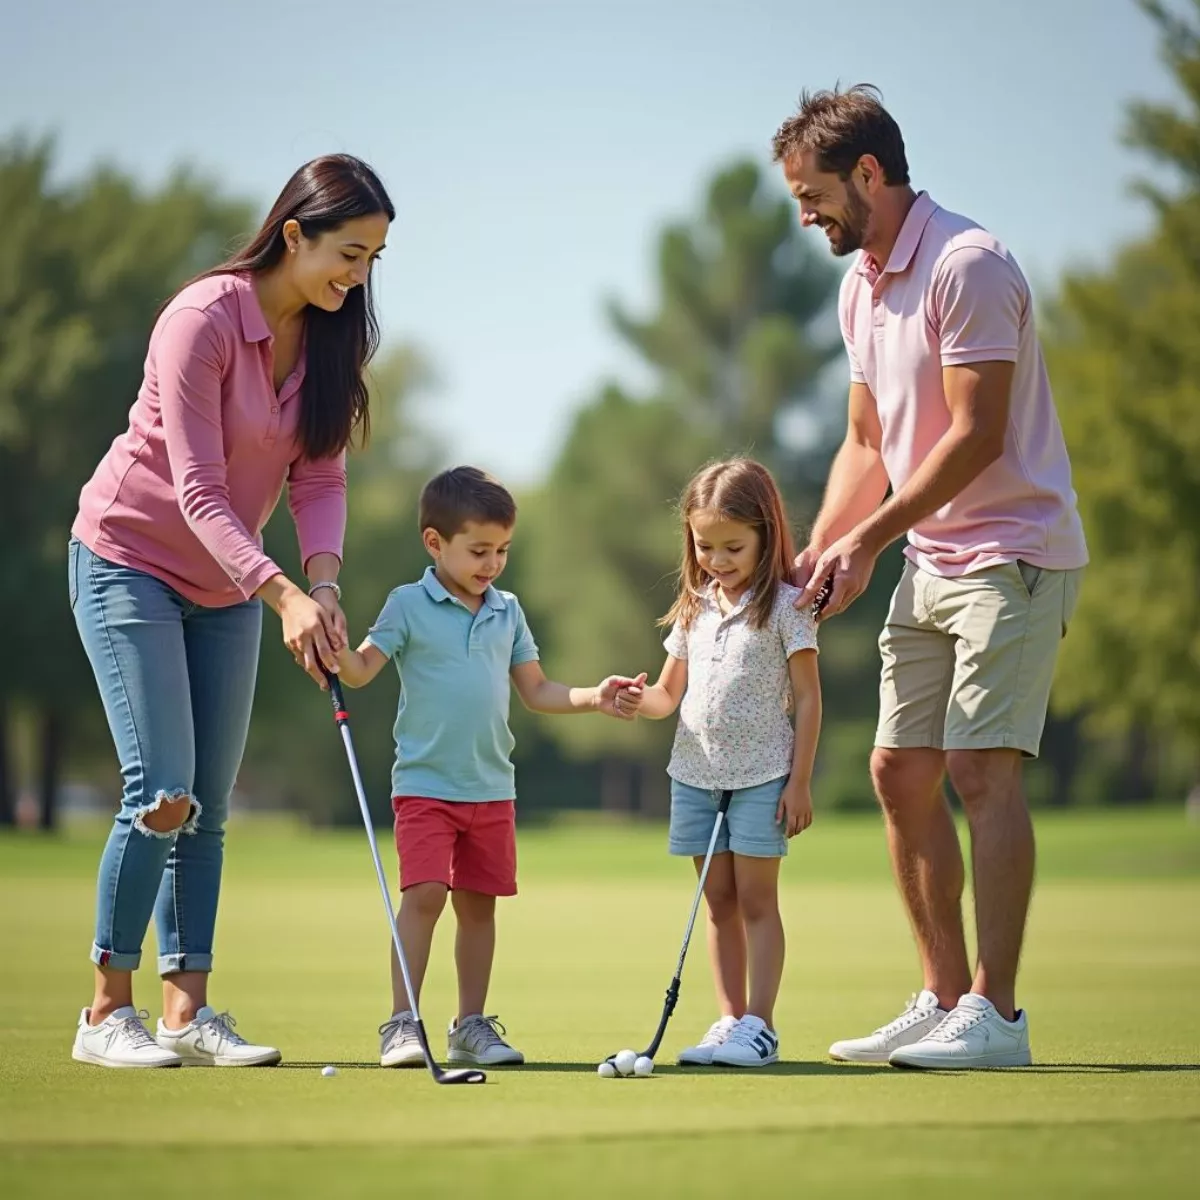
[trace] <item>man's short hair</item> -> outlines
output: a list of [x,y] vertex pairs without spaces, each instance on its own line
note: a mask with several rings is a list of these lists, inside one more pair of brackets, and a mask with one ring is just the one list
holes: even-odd
[[882,104],[880,91],[870,84],[858,84],[844,91],[837,89],[801,93],[798,111],[781,125],[773,139],[773,161],[784,162],[798,153],[813,152],[821,172],[838,174],[843,180],[848,179],[857,162],[865,155],[873,155],[881,165],[885,184],[895,186],[909,184],[909,172],[903,139],[899,126]]

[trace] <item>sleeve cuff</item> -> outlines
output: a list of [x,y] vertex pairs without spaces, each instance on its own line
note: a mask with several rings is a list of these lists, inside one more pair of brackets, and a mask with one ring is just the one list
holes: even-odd
[[943,366],[956,366],[995,361],[1014,363],[1018,361],[1018,348],[1009,346],[1002,347],[972,347],[955,350],[943,350],[940,357]]
[[256,592],[269,580],[275,575],[284,573],[274,561],[264,557],[253,569],[239,578],[235,575],[231,576],[233,582],[246,600],[253,598]]

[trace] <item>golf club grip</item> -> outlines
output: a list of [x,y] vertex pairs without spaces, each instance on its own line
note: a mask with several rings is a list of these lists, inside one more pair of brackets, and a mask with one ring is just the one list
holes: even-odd
[[340,722],[348,719],[342,686],[339,678],[321,664],[321,668],[328,685],[330,697],[335,719]]

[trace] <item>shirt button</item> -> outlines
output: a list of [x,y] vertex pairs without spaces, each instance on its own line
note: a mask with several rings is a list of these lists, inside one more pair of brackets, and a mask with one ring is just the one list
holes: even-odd
[[279,409],[277,405],[273,405],[271,408],[271,413],[278,413]]

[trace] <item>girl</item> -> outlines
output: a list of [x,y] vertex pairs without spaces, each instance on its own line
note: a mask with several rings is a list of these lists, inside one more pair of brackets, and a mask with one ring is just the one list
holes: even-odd
[[[773,1012],[783,970],[785,943],[777,896],[779,867],[789,839],[812,822],[810,785],[821,714],[814,617],[793,607],[801,592],[789,584],[794,554],[780,494],[771,474],[756,461],[736,459],[708,466],[688,484],[681,503],[684,544],[678,598],[661,624],[672,626],[664,644],[668,657],[656,685],[645,689],[640,715],[662,719],[680,707],[680,718],[669,768],[671,780],[670,853],[692,856],[699,871],[708,846],[722,790],[734,795],[707,876],[708,942],[720,1016],[700,1042],[679,1054],[680,1065],[764,1066],[780,1059]],[[795,729],[788,715],[789,698],[795,715]]]
[[[79,1018],[73,1050],[75,1060],[107,1067],[239,1066],[275,1063],[281,1053],[270,1045],[252,1045],[235,1032],[233,1019],[207,1005],[228,801],[244,749],[255,682],[264,601],[280,616],[285,646],[318,684],[347,641],[338,585],[346,512],[344,451],[354,431],[366,424],[368,398],[362,372],[378,341],[369,280],[395,210],[381,183],[364,163],[343,154],[313,160],[295,173],[247,249],[183,288],[162,310],[151,334],[143,381],[128,422],[83,490],[69,548],[69,599],[104,705],[125,782],[122,802],[100,862],[93,947],[94,998]],[[286,481],[308,586],[297,586],[263,551],[260,535]],[[152,912],[156,922],[164,1013],[152,1038],[133,1002],[132,978]]]

